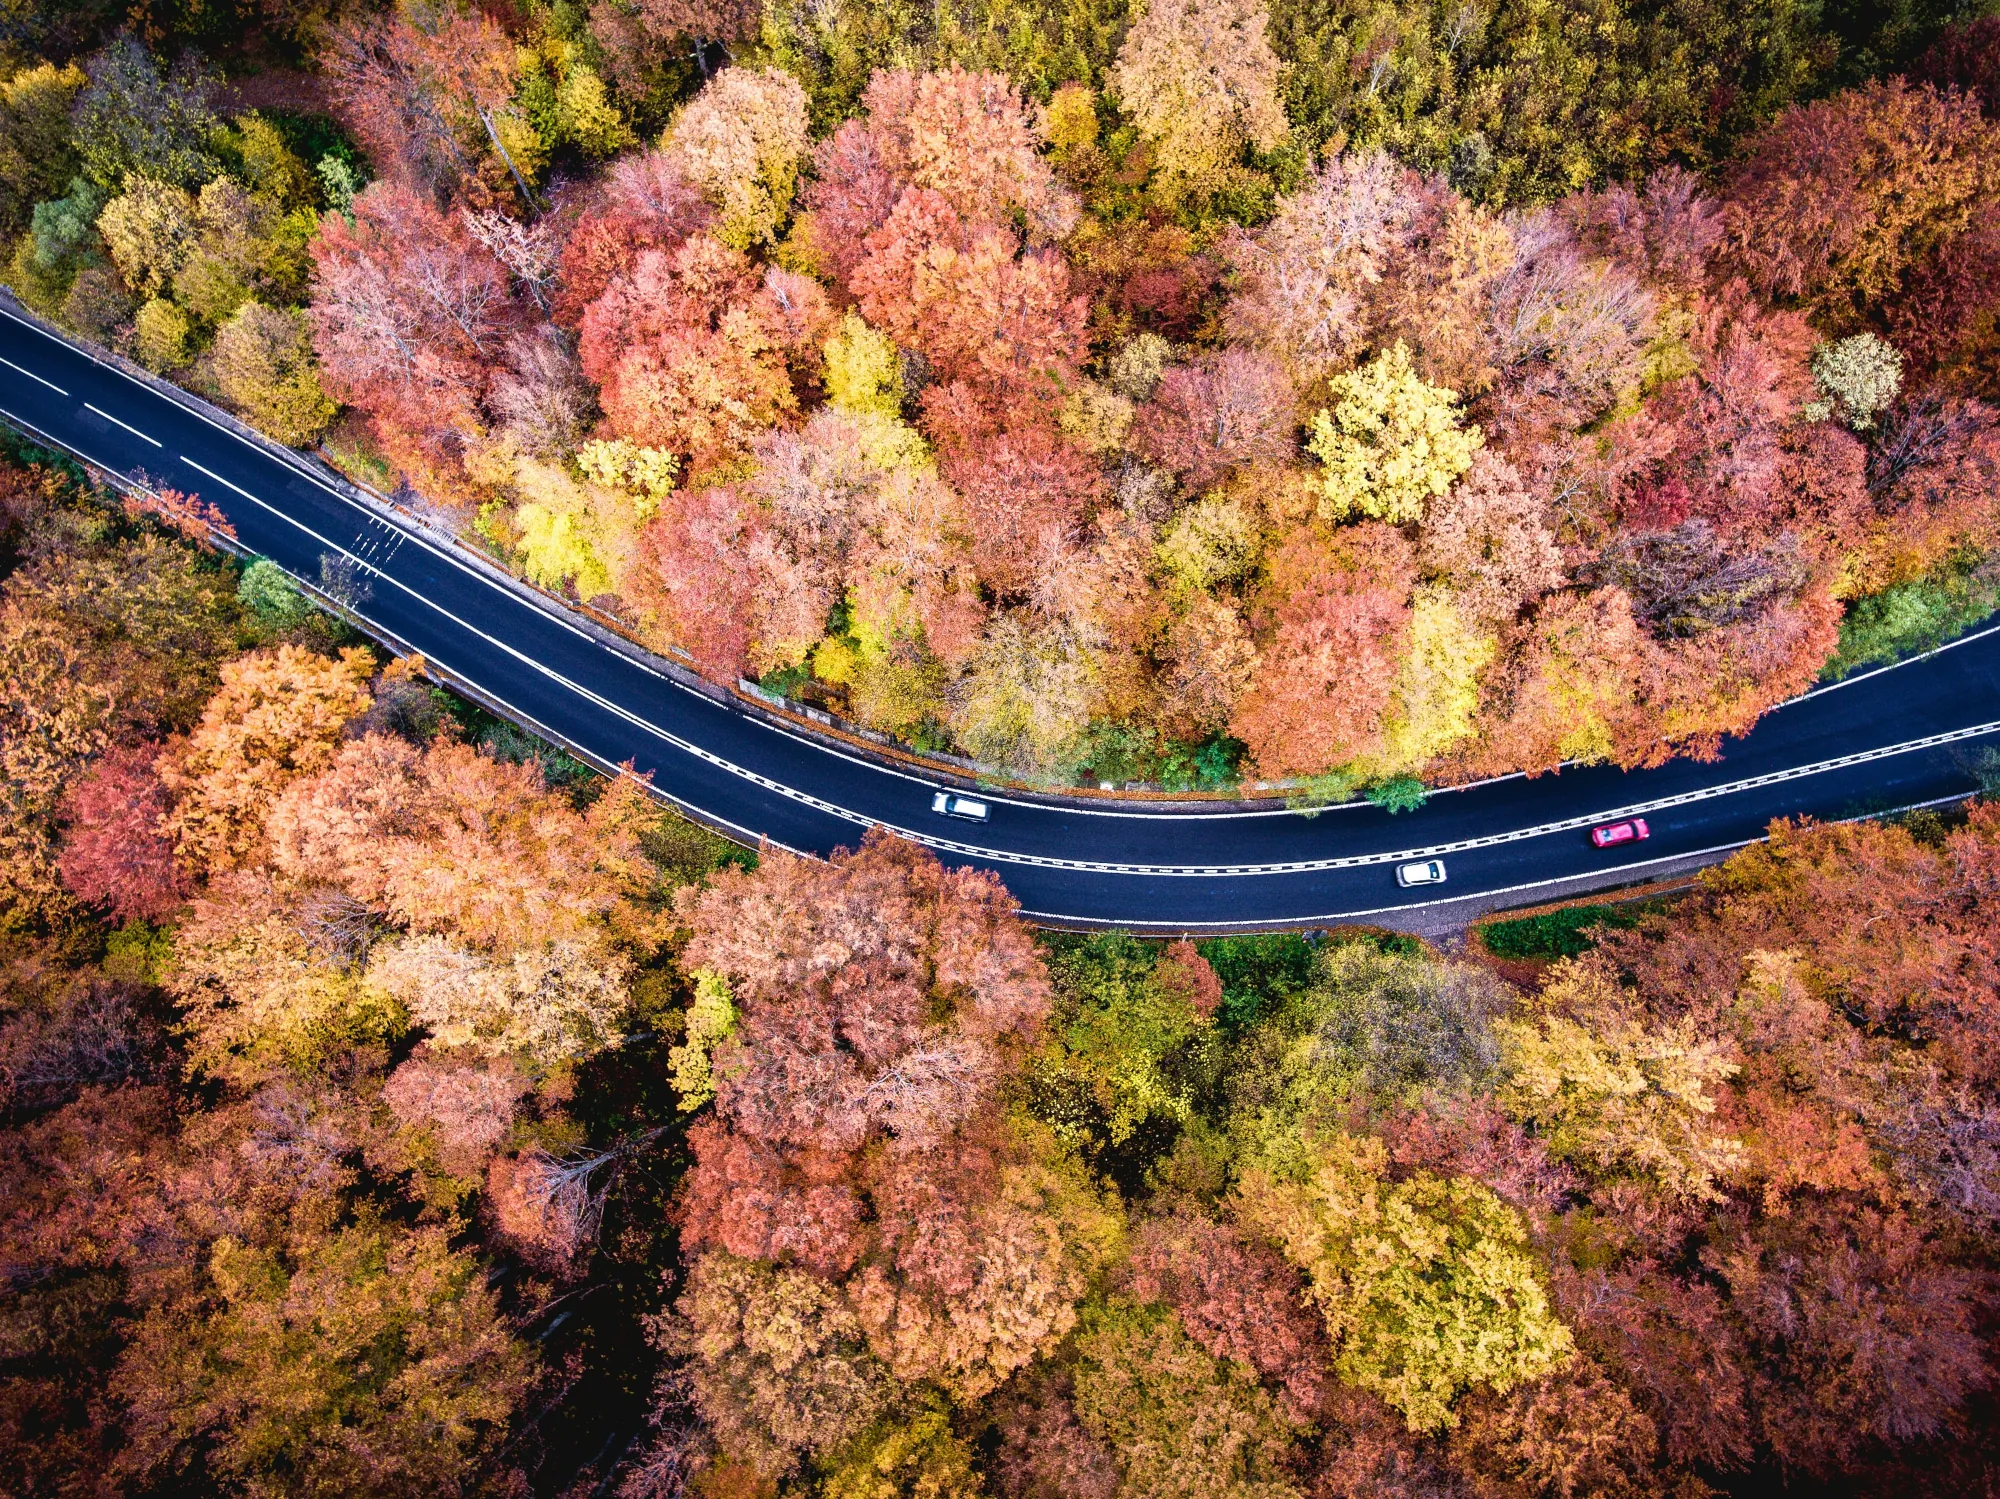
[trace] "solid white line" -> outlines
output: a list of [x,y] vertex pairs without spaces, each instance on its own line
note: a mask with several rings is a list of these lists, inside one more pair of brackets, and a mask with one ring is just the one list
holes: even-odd
[[[938,850],[999,862],[1094,872],[1155,876],[1203,877],[1284,874],[1368,865],[1495,845],[1714,797],[1993,731],[1994,725],[1983,726],[1729,784],[1714,788],[1501,835],[1394,853],[1256,866],[1177,866],[1124,865],[1023,855],[960,843],[885,823],[891,831]],[[305,533],[330,550],[344,556],[477,637],[614,716],[703,761],[788,798],[864,828],[879,821],[737,765],[674,734],[564,676],[457,615],[236,484],[182,455],[182,461]],[[368,507],[308,470],[281,465],[288,472],[304,477],[374,524],[414,540],[427,551],[514,605],[535,608],[542,617],[601,649],[605,647],[554,608],[544,608],[516,594],[419,532]],[[1296,814],[1283,807],[1249,812],[1165,813],[1054,806],[997,796],[990,799],[1004,805],[1041,811],[1100,816],[1149,817],[1161,820],[1225,820],[1230,818]],[[846,752],[812,736],[752,719],[805,745],[874,772],[922,785],[923,779]],[[269,463],[279,460],[193,407],[181,409]],[[669,676],[621,656],[659,680],[698,696]],[[33,329],[82,358],[83,352],[9,313],[11,320]],[[117,371],[142,392],[166,403],[166,398],[121,370]],[[1920,655],[1895,665],[1912,664]]]
[[85,408],[146,441],[157,448],[163,447],[162,443],[148,434],[89,402],[84,402]]
[[[455,550],[433,543],[429,537],[405,524],[400,517],[385,516],[334,485],[302,463],[296,469],[288,464],[279,464],[287,472],[305,479],[377,525],[414,540],[432,555],[512,604],[533,609],[542,617],[601,650],[608,649],[558,609],[518,595],[456,554]],[[1147,819],[1157,821],[1215,821],[1301,815],[1294,809],[1281,805],[1250,810],[1170,812],[1150,810],[1073,806],[1021,800],[1001,793],[990,793],[987,798],[999,805],[1040,812],[1074,816]],[[897,766],[862,757],[835,743],[789,725],[776,725],[754,716],[749,721],[786,737],[800,745],[865,770],[920,786],[934,785],[935,777],[918,776]],[[630,722],[725,769],[776,789],[778,784],[696,748],[654,724],[550,672],[569,687]],[[197,419],[268,463],[280,463],[276,456],[211,418],[195,406],[181,406],[123,370],[111,365],[99,366],[116,373],[146,395]],[[1870,677],[1908,665],[2000,630],[1998,626],[1969,634],[1947,644],[1799,695],[1774,706],[1767,713],[1775,713],[1791,702],[1802,701]],[[665,684],[672,686],[712,707],[715,702],[656,669],[617,652],[610,652]],[[784,786],[786,795],[864,826],[873,820]],[[0,306],[0,315],[39,334],[78,357],[89,357],[86,352]],[[1523,777],[1524,772],[1514,772],[1461,786],[1437,788],[1434,796]],[[1359,801],[1315,809],[1319,813],[1365,810],[1370,804]],[[404,590],[468,629],[474,628],[406,587]],[[961,845],[911,834],[934,847],[960,849]],[[980,849],[983,857],[996,858],[1014,857]],[[1594,814],[1592,821],[1618,816],[1616,812]],[[293,519],[267,505],[266,509],[286,520]],[[231,483],[229,487],[251,499],[257,499]],[[501,644],[482,632],[474,631],[495,644]],[[1273,866],[1274,872],[1288,870],[1290,866]],[[510,650],[522,661],[530,659]],[[386,578],[378,568],[369,569]],[[314,536],[325,545],[334,545]],[[1668,802],[1647,805],[1672,805]]]
[[1694,803],[2000,731],[2000,720],[1735,781],[1676,796],[1627,805],[1504,833],[1390,852],[1262,865],[1220,866],[1165,866],[1112,863],[1013,853],[945,839],[862,814],[742,767],[663,728],[571,680],[518,649],[484,631],[277,509],[250,491],[181,454],[182,462],[270,512],[484,641],[608,713],[709,764],[776,793],[864,828],[879,823],[891,832],[934,849],[1000,863],[1092,873],[1185,878],[1252,877],[1365,867],[1492,847]]
[[0,357],[0,364],[4,364],[9,367],[63,396],[67,397],[70,393],[59,386],[32,371],[9,360]]
[[[1250,928],[1275,931],[1293,930],[1305,926],[1440,907],[1543,888],[1592,877],[1588,874],[1525,882],[1441,899],[1308,916],[1282,918],[1276,927],[1268,920],[1238,920],[1190,923],[1140,919],[1112,921],[1020,909],[1019,914],[1032,919],[1059,922],[1089,921],[1094,926],[1110,928],[1156,928],[1161,930],[1202,932],[1226,928]],[[1744,848],[1769,840],[1767,834],[1682,853],[1608,867],[1592,873],[1613,875]],[[1838,821],[1855,822],[1964,801],[1965,794],[1949,796]],[[1584,890],[1575,893],[1580,896],[1596,892]],[[1468,924],[1482,913],[1471,913]]]

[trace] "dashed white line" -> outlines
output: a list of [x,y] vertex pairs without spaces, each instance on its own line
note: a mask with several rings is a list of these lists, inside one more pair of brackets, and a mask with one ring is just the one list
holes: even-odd
[[91,403],[85,402],[85,409],[90,411],[158,448],[164,447],[162,443],[150,435]]
[[934,849],[1013,865],[1143,877],[1230,878],[1318,872],[1374,866],[1496,846],[1712,799],[1998,732],[2000,720],[1738,780],[1678,795],[1590,813],[1509,832],[1397,851],[1261,865],[1176,867],[1079,860],[1011,852],[958,842],[867,816],[738,765],[659,726],[572,680],[444,608],[373,564],[322,536],[245,489],[182,454],[180,461],[272,513],[484,641],[608,713],[713,766],[793,800],[865,828],[874,825]]
[[67,397],[70,393],[64,389],[31,370],[17,364],[12,361],[0,358],[0,363],[31,379],[63,396]]
[[[1223,877],[1298,873],[1383,864],[1409,858],[1488,847],[1721,796],[1994,732],[2000,722],[1911,741],[1685,794],[1498,835],[1390,853],[1263,865],[1187,867],[1118,864],[1017,854],[957,842],[885,823],[890,830],[939,850],[1006,863],[1091,872],[1146,876]],[[612,715],[697,758],[769,790],[864,828],[878,821],[735,764],[684,739],[567,678],[470,623],[253,494],[183,455],[182,461],[308,535],[328,549],[349,558],[480,639]],[[413,537],[427,551],[496,592],[503,590],[447,550],[364,506],[313,474],[302,475],[402,541]],[[998,798],[1011,806],[1074,813],[1080,810]],[[844,760],[855,757],[801,735],[789,735]],[[1251,813],[1190,814],[1196,819],[1273,815],[1260,809]],[[0,361],[64,395],[60,387],[10,361]],[[552,610],[537,611],[581,636],[582,632]],[[1161,816],[1157,813],[1088,810],[1096,815]],[[94,411],[158,445],[157,441],[93,406]],[[529,717],[495,694],[495,700],[525,719]],[[209,423],[241,444],[243,440],[215,423]],[[899,779],[918,780],[900,770],[889,772]],[[1167,820],[1191,815],[1167,813]]]

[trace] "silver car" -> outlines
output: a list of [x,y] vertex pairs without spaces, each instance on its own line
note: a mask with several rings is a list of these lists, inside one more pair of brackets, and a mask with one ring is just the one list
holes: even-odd
[[1399,885],[1405,887],[1425,886],[1446,883],[1446,870],[1441,860],[1426,860],[1403,864],[1396,869],[1396,878]]
[[931,810],[937,814],[961,818],[983,823],[988,821],[990,808],[987,802],[957,793],[939,790],[932,799]]

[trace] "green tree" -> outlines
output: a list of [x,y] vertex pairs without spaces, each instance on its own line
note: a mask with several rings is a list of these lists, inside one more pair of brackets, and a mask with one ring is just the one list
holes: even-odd
[[1288,1178],[1253,1169],[1238,1190],[1235,1208],[1246,1225],[1269,1236],[1308,1277],[1310,1295],[1325,1316],[1339,1376],[1379,1395],[1402,1414],[1411,1431],[1436,1431],[1455,1424],[1453,1401],[1477,1387],[1501,1393],[1563,1367],[1572,1355],[1573,1337],[1551,1308],[1535,1271],[1520,1216],[1487,1188],[1469,1179],[1418,1172],[1399,1182],[1386,1179],[1387,1153],[1382,1141],[1335,1132],[1319,1137],[1309,1163]]
[[[1198,953],[1163,958],[1159,949],[1116,932],[1059,949],[1050,964],[1058,1001],[1051,1028],[1054,1042],[1037,1068],[1037,1088],[1058,1135],[1086,1140],[1099,1129],[1110,1146],[1124,1145],[1149,1119],[1186,1123],[1201,1091],[1211,1082],[1220,1057],[1212,1018],[1221,987]],[[1206,987],[1190,975],[1190,963],[1208,977]]]

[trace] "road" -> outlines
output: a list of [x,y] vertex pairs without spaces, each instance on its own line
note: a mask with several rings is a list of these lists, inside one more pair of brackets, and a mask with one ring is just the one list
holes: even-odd
[[[602,763],[631,763],[677,804],[741,837],[824,855],[878,823],[929,846],[947,861],[995,869],[1031,917],[1050,922],[1164,931],[1278,928],[1352,921],[1431,929],[1446,913],[1631,882],[1753,841],[1776,816],[1847,817],[1948,798],[1972,787],[1967,758],[2000,737],[2000,630],[1982,632],[1928,656],[1810,693],[1777,709],[1713,764],[1680,761],[1640,773],[1590,766],[1532,779],[1517,776],[1434,794],[1425,807],[1396,817],[1366,804],[1327,809],[1313,818],[1265,805],[1197,808],[996,794],[984,827],[931,814],[932,778],[718,702],[388,510],[245,437],[197,403],[173,398],[0,306],[0,415],[107,471],[196,494],[226,515],[242,544],[309,582],[321,578],[323,557],[349,557],[369,588],[357,611],[380,635],[414,650],[525,726],[554,734]],[[1590,826],[1634,814],[1646,815],[1654,835],[1646,843],[1600,852],[1587,841]],[[1394,866],[1423,856],[1443,859],[1449,883],[1431,891],[1399,889]]]

